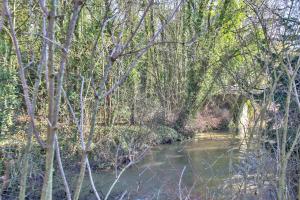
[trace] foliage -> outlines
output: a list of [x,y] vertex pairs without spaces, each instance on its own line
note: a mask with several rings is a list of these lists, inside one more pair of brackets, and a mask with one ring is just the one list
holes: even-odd
[[18,85],[18,81],[16,72],[13,68],[9,68],[2,66],[0,66],[0,104],[0,137],[3,137],[4,135],[12,133],[15,127],[14,126],[14,121],[18,116],[15,114],[21,111],[19,109],[20,103],[20,98]]

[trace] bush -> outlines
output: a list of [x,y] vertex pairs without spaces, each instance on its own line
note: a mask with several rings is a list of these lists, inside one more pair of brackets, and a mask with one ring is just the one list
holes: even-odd
[[0,116],[0,136],[7,134],[12,127],[13,123],[13,119],[16,108],[18,108],[20,104],[20,101],[17,94],[17,75],[15,70],[8,68],[0,66],[0,86],[1,84],[0,91],[0,111],[1,109]]

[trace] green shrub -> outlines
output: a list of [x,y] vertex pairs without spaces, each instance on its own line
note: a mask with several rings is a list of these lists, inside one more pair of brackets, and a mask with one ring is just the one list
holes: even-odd
[[0,119],[0,135],[2,136],[7,133],[9,132],[13,125],[13,118],[17,108],[18,108],[20,104],[20,100],[17,93],[17,74],[15,70],[13,69],[0,66]]

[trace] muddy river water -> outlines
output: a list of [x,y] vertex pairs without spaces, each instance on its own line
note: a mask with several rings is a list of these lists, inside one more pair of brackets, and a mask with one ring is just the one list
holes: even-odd
[[[233,140],[230,133],[213,133],[211,134],[198,134],[195,139],[181,143],[176,143],[168,145],[160,145],[154,147],[149,150],[141,161],[127,169],[122,175],[112,191],[111,199],[119,199],[124,193],[124,199],[140,200],[153,199],[167,200],[168,199],[181,199],[187,199],[188,195],[192,199],[222,199],[220,195],[225,185],[226,180],[232,176],[230,172],[231,166],[239,161],[239,148],[237,148],[238,140]],[[108,172],[98,172],[93,174],[96,187],[102,194],[106,194],[116,177],[114,170]],[[82,199],[94,199],[94,195],[90,191],[87,180],[83,188]]]

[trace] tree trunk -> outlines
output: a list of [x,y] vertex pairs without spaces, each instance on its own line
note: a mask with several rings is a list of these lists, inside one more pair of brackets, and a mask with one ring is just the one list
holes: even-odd
[[284,126],[284,128],[281,143],[281,150],[280,165],[279,182],[278,195],[278,199],[282,200],[286,200],[287,199],[286,192],[286,173],[288,161],[288,157],[286,156],[287,146],[288,123],[289,117],[290,105],[291,99],[292,87],[294,79],[291,79],[291,77],[289,77],[288,91],[287,96],[285,107]]
[[55,83],[54,60],[54,46],[52,41],[55,41],[55,34],[54,30],[56,13],[56,8],[57,4],[56,0],[51,0],[51,10],[49,16],[49,22],[47,32],[49,40],[48,43],[48,79],[49,83],[48,94],[48,122],[47,135],[46,158],[45,171],[42,190],[41,197],[42,200],[51,200],[52,198],[53,165],[54,155],[54,151],[55,147],[54,145],[54,141],[55,130],[53,126],[54,121],[53,120],[54,111],[55,93]]

